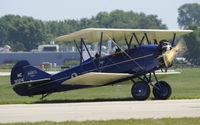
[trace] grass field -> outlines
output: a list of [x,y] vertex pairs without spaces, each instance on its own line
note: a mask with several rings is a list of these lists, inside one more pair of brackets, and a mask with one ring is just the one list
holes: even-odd
[[164,118],[162,119],[137,119],[121,120],[117,120],[99,121],[92,121],[76,122],[72,121],[60,122],[52,122],[46,121],[42,122],[28,123],[29,122],[23,123],[14,123],[0,124],[1,125],[81,125],[79,124],[84,125],[199,125],[200,123],[200,118],[168,118]]
[[[127,100],[133,100],[133,99],[130,92],[132,84],[132,83],[128,81],[126,82],[120,83],[113,86],[111,85],[109,86],[93,88],[70,91],[57,93],[50,95],[42,101],[39,98],[42,96],[36,96],[32,98],[30,97],[25,97],[17,95],[12,89],[10,85],[10,80],[9,76],[0,76],[0,104],[6,104],[27,103],[37,103],[68,102],[79,102],[100,101],[113,101],[122,100],[120,101]],[[171,75],[162,77],[161,75],[158,80],[164,80],[170,83],[171,86],[173,90],[170,99],[200,98],[200,68],[196,68],[192,69],[177,69],[182,73],[178,75]],[[153,99],[153,95],[151,95],[149,99]]]

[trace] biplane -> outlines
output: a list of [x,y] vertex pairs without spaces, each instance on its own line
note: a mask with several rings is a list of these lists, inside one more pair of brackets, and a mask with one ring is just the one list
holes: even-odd
[[[54,41],[66,42],[70,41],[74,43],[80,55],[80,64],[60,72],[52,75],[35,67],[30,65],[27,61],[23,60],[16,63],[11,72],[11,84],[16,93],[22,96],[32,96],[41,94],[43,98],[52,93],[91,87],[97,87],[115,84],[127,80],[132,81],[133,85],[131,89],[131,94],[135,100],[146,100],[150,94],[150,86],[153,86],[153,94],[156,99],[168,99],[170,96],[172,91],[170,85],[165,81],[159,81],[156,75],[155,71],[162,68],[167,68],[173,66],[173,61],[179,48],[179,44],[175,46],[175,38],[192,32],[192,30],[168,30],[146,29],[117,29],[95,28],[88,28],[66,35],[58,37]],[[102,42],[109,40],[117,47],[116,51],[108,55],[102,55]],[[98,42],[99,46],[98,52],[93,57],[87,46],[87,44]],[[89,57],[86,61],[83,58],[83,49],[88,52]],[[125,49],[119,45],[122,43],[126,45]]]

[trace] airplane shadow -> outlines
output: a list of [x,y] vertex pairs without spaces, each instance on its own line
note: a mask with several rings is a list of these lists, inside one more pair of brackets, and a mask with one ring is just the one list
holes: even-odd
[[45,103],[43,104],[48,103],[75,103],[90,102],[101,102],[116,101],[137,101],[130,97],[127,98],[103,98],[89,99],[78,99],[74,100],[68,99],[63,99],[49,100],[46,99],[44,100],[33,102],[36,103],[42,103],[40,104]]

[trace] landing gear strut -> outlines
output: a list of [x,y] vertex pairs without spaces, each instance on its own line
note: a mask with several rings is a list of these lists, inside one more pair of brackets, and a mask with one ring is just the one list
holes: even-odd
[[171,94],[172,90],[170,86],[167,82],[163,81],[158,81],[157,77],[156,76],[155,72],[152,72],[156,81],[156,84],[153,84],[151,80],[151,73],[150,73],[148,78],[145,74],[144,77],[145,78],[137,77],[142,81],[138,82],[133,81],[135,80],[130,80],[134,83],[132,87],[131,92],[132,95],[135,100],[146,100],[150,95],[150,90],[149,83],[152,87],[153,85],[153,94],[156,100],[157,99],[164,100],[169,98]]
[[39,99],[42,100],[46,97],[52,93],[48,93],[46,94],[42,94],[42,97]]

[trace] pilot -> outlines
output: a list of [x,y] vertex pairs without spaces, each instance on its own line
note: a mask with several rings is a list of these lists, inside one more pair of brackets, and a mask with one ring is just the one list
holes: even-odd
[[116,53],[121,52],[121,49],[119,48],[117,48],[115,52]]
[[97,53],[95,55],[96,60],[97,59],[101,56]]

